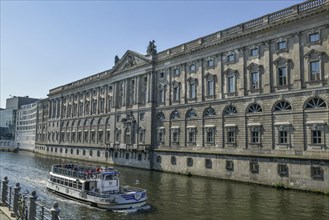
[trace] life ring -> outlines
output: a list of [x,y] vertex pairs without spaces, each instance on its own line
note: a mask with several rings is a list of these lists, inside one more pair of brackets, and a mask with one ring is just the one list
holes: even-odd
[[67,187],[65,191],[68,195],[69,192],[69,189]]
[[56,186],[56,190],[59,191],[60,191],[58,186]]

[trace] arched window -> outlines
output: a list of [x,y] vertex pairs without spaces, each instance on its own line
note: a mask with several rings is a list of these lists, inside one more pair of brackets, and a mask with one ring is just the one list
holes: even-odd
[[213,107],[209,107],[205,109],[204,114],[205,117],[214,116],[216,115],[215,109],[211,108]]
[[281,101],[277,103],[274,108],[274,111],[288,111],[292,110],[291,105],[286,101]]
[[165,119],[165,116],[163,112],[158,112],[157,116],[157,120],[158,119],[162,121]]
[[189,118],[193,118],[197,117],[197,115],[194,109],[191,109],[187,111],[186,116],[187,120]]
[[262,109],[260,105],[256,103],[252,103],[254,104],[250,104],[247,109],[247,113],[257,113],[262,112]]
[[306,105],[306,109],[312,109],[323,108],[327,107],[326,103],[320,98],[313,98],[309,100]]
[[231,105],[227,107],[224,109],[224,115],[230,115],[237,114],[237,110],[236,107],[235,107]]
[[175,110],[171,113],[170,118],[171,119],[179,119],[180,117],[179,112],[176,110]]

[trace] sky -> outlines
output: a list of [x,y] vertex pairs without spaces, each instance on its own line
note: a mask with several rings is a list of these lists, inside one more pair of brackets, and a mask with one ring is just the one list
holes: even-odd
[[155,40],[158,52],[204,36],[294,5],[303,2],[302,0],[259,0],[255,1],[245,0],[226,0],[160,1],[105,1],[83,1],[73,0],[69,1],[51,0],[24,1],[6,0],[0,0],[0,21],[1,26],[0,45],[0,67],[0,88],[1,108],[5,108],[6,99],[12,96],[27,96],[35,98],[46,98],[49,90],[86,77],[113,68],[115,55],[122,57],[127,50],[131,50],[146,54],[146,49],[149,41]]

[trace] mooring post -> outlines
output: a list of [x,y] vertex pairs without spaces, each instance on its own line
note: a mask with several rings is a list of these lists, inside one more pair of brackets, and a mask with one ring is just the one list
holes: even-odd
[[13,207],[13,211],[16,216],[18,216],[18,204],[20,193],[20,188],[21,190],[20,183],[16,183],[15,187],[14,188],[14,194]]
[[57,220],[61,219],[59,217],[60,210],[59,206],[57,202],[54,202],[53,207],[50,209],[52,217],[51,220]]
[[30,201],[29,214],[29,220],[35,220],[36,218],[36,202],[37,198],[36,191],[32,191],[30,197],[29,196]]
[[3,183],[2,192],[2,203],[5,204],[6,204],[7,200],[8,196],[7,198],[8,192],[8,185],[9,181],[7,176],[5,176],[2,182]]

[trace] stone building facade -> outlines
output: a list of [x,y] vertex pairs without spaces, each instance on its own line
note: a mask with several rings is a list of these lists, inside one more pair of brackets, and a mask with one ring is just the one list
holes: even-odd
[[39,104],[36,151],[43,154],[87,160],[93,160],[141,168],[235,180],[270,185],[275,185],[308,190],[329,191],[329,148],[328,144],[329,98],[329,0],[314,0],[302,3],[160,52],[156,51],[155,41],[150,42],[145,55],[132,51],[127,51],[120,60],[117,56],[113,68],[80,80],[50,90],[48,99]]
[[24,105],[19,108],[16,113],[16,125],[15,138],[16,146],[20,149],[29,151],[33,151],[35,147],[36,122],[37,112],[37,102],[32,103]]

